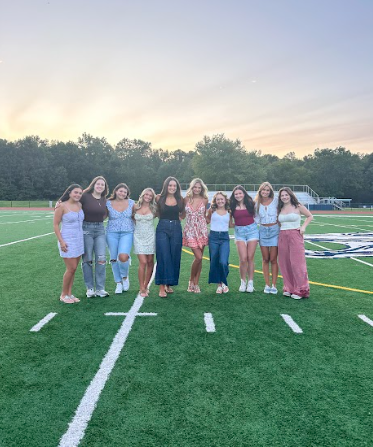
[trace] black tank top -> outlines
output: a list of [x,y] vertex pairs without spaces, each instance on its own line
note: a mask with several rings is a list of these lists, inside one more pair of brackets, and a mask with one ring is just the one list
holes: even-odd
[[165,204],[163,210],[160,211],[160,219],[175,220],[179,220],[179,208],[177,204],[173,206],[169,206]]

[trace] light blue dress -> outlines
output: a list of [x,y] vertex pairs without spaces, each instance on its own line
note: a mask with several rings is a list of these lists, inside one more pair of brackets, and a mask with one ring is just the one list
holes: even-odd
[[80,212],[69,211],[62,216],[62,220],[61,235],[63,239],[67,244],[67,252],[62,251],[58,241],[58,245],[61,257],[66,258],[76,258],[80,256],[84,253],[84,246],[83,231],[82,226],[84,218],[84,214],[83,210],[78,211]]

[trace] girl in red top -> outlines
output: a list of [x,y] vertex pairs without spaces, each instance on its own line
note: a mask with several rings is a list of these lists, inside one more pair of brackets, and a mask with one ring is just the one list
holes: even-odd
[[249,196],[246,190],[241,185],[237,185],[234,189],[230,198],[231,215],[234,220],[236,245],[239,256],[239,265],[241,281],[239,292],[254,292],[253,280],[254,272],[254,256],[259,236],[258,225],[254,222],[255,212],[255,207],[253,199]]

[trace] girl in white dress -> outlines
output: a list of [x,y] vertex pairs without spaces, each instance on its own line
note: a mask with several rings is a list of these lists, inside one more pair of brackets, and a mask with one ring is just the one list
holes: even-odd
[[140,295],[145,298],[149,294],[148,285],[153,272],[154,266],[155,240],[155,230],[153,221],[156,215],[157,206],[155,200],[155,191],[151,188],[145,188],[140,195],[139,200],[133,209],[133,218],[135,223],[134,240],[134,253],[137,254],[139,261],[138,274],[140,290]]

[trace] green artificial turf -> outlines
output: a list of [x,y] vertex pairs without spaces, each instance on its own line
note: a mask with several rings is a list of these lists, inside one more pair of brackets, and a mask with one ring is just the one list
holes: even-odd
[[[145,299],[140,312],[156,312],[157,316],[136,317],[132,330],[97,404],[82,441],[83,446],[369,446],[373,437],[373,367],[373,328],[358,318],[361,313],[373,319],[373,295],[311,284],[310,300],[295,301],[280,295],[265,295],[263,275],[255,273],[255,293],[238,293],[239,278],[238,269],[231,266],[229,278],[230,292],[226,295],[215,295],[216,286],[207,284],[209,261],[203,260],[200,295],[186,293],[192,256],[183,251],[180,284],[167,299],[159,299],[157,288],[152,284],[149,298]],[[105,316],[104,312],[128,312],[138,292],[135,255],[130,272],[131,288],[121,295],[113,295],[115,285],[109,265],[107,269],[107,289],[112,295],[108,298],[86,299],[80,268],[76,275],[74,294],[82,299],[81,303],[69,306],[58,302],[64,265],[58,254],[55,235],[51,235],[0,248],[0,294],[1,306],[0,329],[2,336],[0,347],[0,446],[57,446],[125,317],[121,316]],[[372,291],[372,267],[347,259],[307,259],[310,281]],[[0,215],[0,245],[6,243],[52,232],[51,213],[37,213],[8,215],[3,211]],[[351,224],[372,232],[373,217],[334,217],[316,216],[308,232],[351,232]],[[30,333],[29,329],[49,312],[58,313],[40,332]],[[294,334],[282,319],[281,314],[289,314],[303,330],[303,334]],[[213,314],[216,332],[207,334],[204,322],[204,312]],[[231,264],[239,265],[233,240],[231,246]],[[261,271],[261,255],[257,249],[256,269]],[[324,221],[334,224],[323,227],[317,224]],[[21,219],[35,221],[16,224]],[[372,258],[361,258],[373,264]]]

